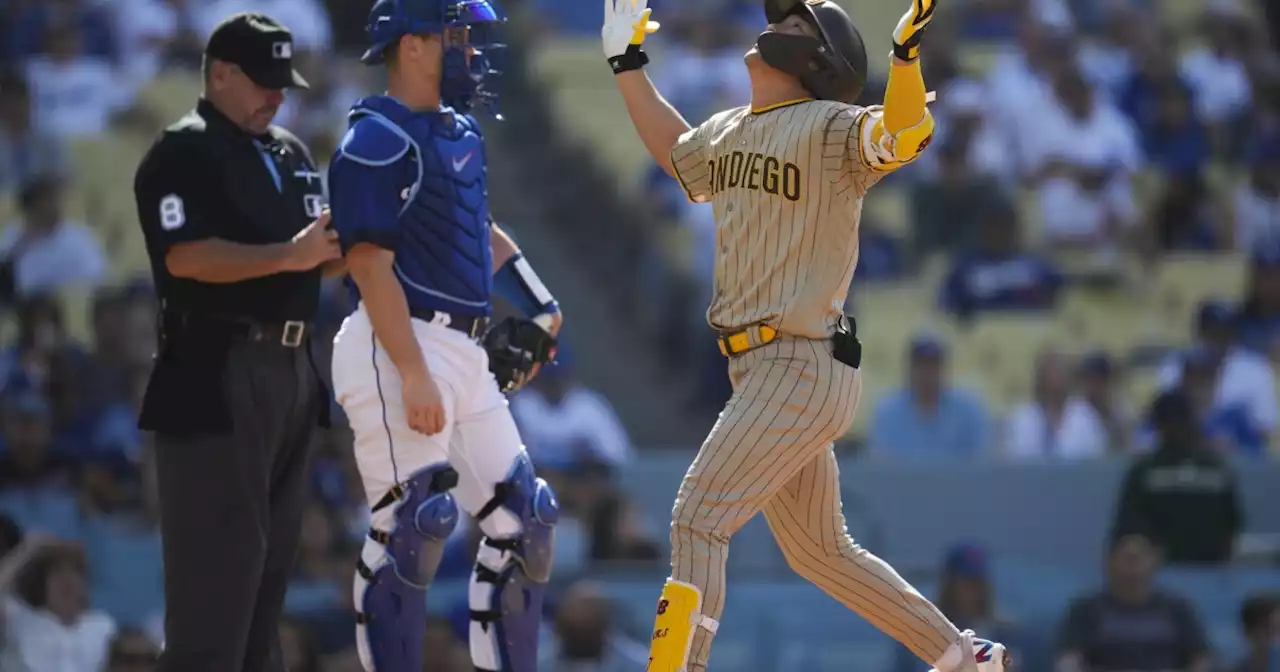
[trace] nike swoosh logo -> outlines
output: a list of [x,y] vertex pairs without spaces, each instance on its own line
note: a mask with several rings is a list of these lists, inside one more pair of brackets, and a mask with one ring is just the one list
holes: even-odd
[[473,156],[473,152],[469,152],[461,157],[454,157],[452,160],[452,167],[455,172],[460,172],[467,164]]

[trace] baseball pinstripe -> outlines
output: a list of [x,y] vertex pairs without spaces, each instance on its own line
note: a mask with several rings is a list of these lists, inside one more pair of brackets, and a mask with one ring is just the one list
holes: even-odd
[[831,101],[801,101],[756,113],[742,107],[719,114],[685,135],[673,150],[673,163],[687,192],[695,200],[710,200],[716,216],[718,253],[713,298],[707,316],[711,326],[721,329],[766,322],[787,334],[810,338],[826,338],[841,313],[858,255],[857,239],[863,195],[883,175],[864,166],[856,154],[850,157],[850,144],[858,142],[855,127],[862,109]]
[[[870,168],[861,153],[861,132],[866,110],[833,101],[796,101],[762,111],[740,108],[723,112],[682,136],[672,152],[673,165],[690,199],[712,203],[717,223],[718,256],[708,321],[714,329],[730,330],[764,322],[778,329],[782,339],[730,360],[729,373],[735,392],[686,474],[676,500],[671,531],[673,579],[695,585],[703,592],[703,614],[719,620],[725,602],[725,569],[729,538],[756,513],[763,511],[790,567],[928,661],[938,660],[959,633],[944,616],[884,562],[857,546],[846,532],[832,442],[850,426],[861,389],[860,372],[832,358],[828,340],[840,318],[858,256],[858,233],[863,197],[883,174]],[[690,672],[705,670],[712,632],[698,627],[688,661]]]

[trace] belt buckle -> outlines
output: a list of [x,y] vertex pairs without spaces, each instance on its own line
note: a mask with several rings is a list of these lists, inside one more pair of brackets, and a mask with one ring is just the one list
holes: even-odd
[[299,321],[285,321],[281,339],[281,345],[290,348],[295,348],[300,345],[305,334],[306,328],[305,322]]

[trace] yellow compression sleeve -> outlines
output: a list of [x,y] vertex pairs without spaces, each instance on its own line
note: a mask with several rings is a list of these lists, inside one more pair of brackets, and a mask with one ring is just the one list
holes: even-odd
[[884,123],[886,131],[895,136],[902,131],[920,123],[926,111],[926,89],[919,59],[906,64],[893,57],[890,65],[884,102]]
[[927,107],[929,99],[918,59],[907,64],[896,59],[891,60],[883,108],[883,131],[893,140],[889,145],[893,150],[895,161],[910,162],[928,145],[932,137],[935,123]]

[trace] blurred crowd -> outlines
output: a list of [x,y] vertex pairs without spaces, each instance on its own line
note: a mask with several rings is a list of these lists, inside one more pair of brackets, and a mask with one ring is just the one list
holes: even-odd
[[[939,91],[939,139],[919,164],[885,182],[911,194],[907,236],[865,218],[858,284],[917,277],[927,260],[942,257],[949,268],[936,291],[939,312],[971,320],[991,312],[1051,312],[1075,278],[1056,251],[1082,251],[1103,270],[1125,257],[1153,266],[1169,251],[1243,251],[1253,262],[1242,300],[1206,302],[1189,325],[1196,347],[1161,355],[1159,398],[1135,400],[1121,393],[1125,362],[1113,353],[1042,352],[1035,362],[1033,394],[1003,414],[980,394],[951,382],[947,338],[927,331],[903,344],[906,376],[899,389],[862,404],[872,420],[866,443],[869,454],[892,459],[944,459],[996,451],[1011,459],[1133,457],[1114,525],[1107,588],[1070,606],[1058,646],[1068,670],[1205,670],[1209,652],[1192,606],[1150,584],[1157,561],[1217,565],[1233,558],[1244,523],[1228,458],[1266,459],[1280,413],[1274,384],[1280,312],[1280,84],[1268,28],[1248,6],[1212,1],[1193,47],[1162,31],[1147,2],[971,0],[929,34],[926,80]],[[134,423],[154,344],[156,300],[146,282],[113,273],[112,244],[90,208],[75,208],[76,143],[128,128],[151,134],[168,122],[137,101],[157,75],[198,69],[203,40],[222,17],[248,8],[273,15],[292,28],[311,90],[292,97],[277,121],[299,134],[323,162],[345,126],[345,106],[373,85],[346,52],[358,46],[366,3],[310,0],[0,0],[0,204],[0,293],[0,307],[10,325],[0,363],[0,672],[146,672],[162,643],[163,591],[151,448]],[[606,568],[664,571],[665,541],[620,485],[637,453],[608,400],[582,383],[570,347],[511,404],[538,471],[554,485],[565,511],[556,538],[557,584],[547,618],[546,671],[609,672],[642,669],[647,645],[615,618],[602,586],[574,578]],[[304,539],[281,633],[285,659],[294,672],[354,672],[351,566],[368,524],[347,434],[339,427],[316,445]],[[680,66],[654,70],[655,81],[692,120],[745,100],[748,91],[740,53],[762,25],[757,1],[698,4],[657,2]],[[706,368],[697,397],[709,409],[726,396],[723,362],[704,330],[715,229],[708,210],[687,205],[672,180],[652,179],[650,195],[688,236],[655,257],[688,268],[692,283],[669,288],[673,360]],[[958,623],[1017,644],[1017,624],[1001,620],[982,548],[960,547],[946,559],[941,603]],[[465,595],[442,591],[429,637],[429,672],[467,670]],[[1238,672],[1275,672],[1280,625],[1277,597],[1260,595],[1241,607],[1241,627],[1252,649]],[[472,527],[460,524],[440,573],[442,586],[466,577],[477,538]],[[999,46],[986,73],[963,69],[955,50],[974,39]],[[346,313],[345,294],[328,286],[319,349]],[[70,289],[89,293],[88,316],[72,315],[56,296]],[[73,337],[72,322],[88,322],[85,340]]]

